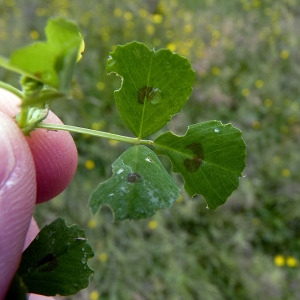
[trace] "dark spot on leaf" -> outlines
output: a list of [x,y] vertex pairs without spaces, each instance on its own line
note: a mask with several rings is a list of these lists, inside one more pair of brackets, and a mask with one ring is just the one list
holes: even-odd
[[186,148],[191,150],[195,155],[196,156],[192,158],[194,159],[187,159],[184,161],[184,165],[189,172],[195,172],[198,170],[202,163],[204,158],[204,151],[202,146],[201,143],[193,143],[187,146],[186,147]]
[[203,160],[204,158],[204,151],[202,146],[201,143],[193,143],[187,146],[186,147],[186,148],[191,150],[195,155]]
[[38,262],[37,267],[40,267],[41,265],[41,268],[39,268],[39,271],[44,272],[48,272],[52,271],[57,267],[58,263],[56,258],[53,254],[49,253]]
[[37,72],[33,74],[35,75],[34,76],[40,79],[42,79],[42,73],[38,72]]
[[139,90],[137,94],[137,99],[140,104],[144,104],[146,100],[150,102],[154,99],[159,91],[159,90],[152,87],[149,87],[145,86],[140,89]]
[[186,159],[184,162],[184,164],[186,168],[189,172],[196,172],[198,170],[202,163],[202,159],[198,158],[199,157],[195,157],[192,159]]
[[142,181],[142,176],[137,173],[129,173],[127,177],[127,182],[132,183],[134,183]]

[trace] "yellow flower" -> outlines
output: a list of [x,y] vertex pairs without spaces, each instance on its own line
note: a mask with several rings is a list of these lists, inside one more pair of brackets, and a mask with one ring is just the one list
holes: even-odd
[[101,252],[103,253],[100,253],[98,257],[101,263],[102,262],[106,262],[108,259],[108,257],[106,253],[105,252]]
[[292,268],[297,266],[298,265],[298,261],[295,257],[289,256],[288,258],[287,256],[286,262],[287,266],[292,267]]
[[146,27],[146,33],[149,35],[153,35],[155,31],[155,27],[151,24],[147,24]]
[[288,117],[288,123],[291,125],[296,123],[297,119],[297,117],[295,116],[292,116]]
[[123,13],[121,9],[120,8],[116,8],[113,13],[114,13],[114,16],[117,17],[121,17]]
[[289,132],[289,127],[285,125],[281,126],[280,129],[281,133],[286,134],[290,133]]
[[30,33],[30,35],[31,39],[36,40],[38,39],[40,35],[39,36],[39,32],[35,30],[31,30]]
[[91,129],[95,130],[99,130],[104,127],[105,123],[104,121],[98,121],[100,122],[96,122],[92,123],[91,128]]
[[96,290],[94,290],[90,293],[89,298],[91,300],[98,300],[100,295],[99,294]]
[[112,146],[116,146],[119,142],[120,141],[114,140],[109,140],[109,144]]
[[95,162],[92,160],[87,160],[85,163],[85,165],[86,169],[91,170],[95,168]]
[[259,121],[255,121],[252,123],[252,127],[255,129],[260,129],[261,127],[261,123]]
[[90,219],[88,222],[88,227],[92,229],[95,228],[96,228],[97,224],[96,220],[94,219]]
[[281,57],[281,59],[285,60],[289,58],[290,54],[288,50],[283,50],[280,55]]
[[286,178],[290,177],[291,173],[289,169],[285,168],[284,168],[281,173],[283,177],[287,177]]
[[261,2],[258,0],[254,0],[253,3],[253,7],[255,8],[259,8],[261,6]]
[[269,99],[265,99],[264,104],[266,107],[271,107],[273,103],[271,99],[267,98]]
[[155,24],[159,24],[162,23],[163,18],[161,14],[154,14],[153,17],[153,21]]
[[124,17],[127,21],[131,21],[133,18],[133,14],[132,13],[127,11],[126,13],[125,11]]
[[256,80],[255,83],[256,88],[260,89],[261,88],[262,88],[264,84],[263,80]]
[[176,201],[179,203],[182,203],[183,201],[183,197],[181,193]]
[[106,83],[99,81],[96,86],[98,90],[102,91],[103,90],[105,89],[105,84]]
[[184,27],[184,32],[187,34],[192,33],[194,29],[193,25],[189,23],[190,24],[186,24]]
[[157,221],[153,220],[152,220],[148,222],[148,228],[152,230],[155,230],[157,227],[158,226]]
[[279,267],[283,267],[285,264],[285,260],[284,256],[280,255],[276,255],[274,258],[274,264]]
[[239,77],[235,77],[233,81],[234,85],[236,85],[236,86],[240,84],[240,78]]
[[167,43],[167,48],[171,51],[173,52],[176,51],[176,47],[177,48],[175,43],[169,43],[168,45]]
[[36,10],[36,15],[40,17],[43,16],[45,16],[51,13],[45,8],[38,7]]
[[148,11],[144,9],[140,9],[139,12],[139,16],[142,18],[146,18],[148,14]]
[[215,66],[214,66],[211,71],[213,75],[218,76],[221,72],[220,68]]
[[245,97],[248,97],[250,94],[250,92],[248,88],[243,88],[241,93],[243,93],[241,94]]
[[212,36],[214,39],[218,39],[219,38],[221,34],[219,30],[215,30],[212,32]]

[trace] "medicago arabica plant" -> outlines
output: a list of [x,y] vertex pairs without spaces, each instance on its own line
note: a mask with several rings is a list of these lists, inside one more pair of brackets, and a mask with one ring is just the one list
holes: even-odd
[[[229,124],[224,124],[216,120],[190,125],[183,136],[179,136],[169,131],[161,134],[152,141],[146,138],[162,129],[181,109],[191,94],[195,76],[189,61],[185,58],[167,49],[151,50],[141,43],[133,42],[115,48],[107,60],[107,73],[121,77],[121,87],[113,93],[122,120],[135,137],[131,137],[67,125],[44,123],[48,109],[47,102],[71,98],[69,93],[74,69],[84,47],[84,43],[77,25],[71,21],[61,18],[54,18],[49,20],[45,30],[47,39],[45,42],[37,42],[13,52],[9,60],[0,56],[0,66],[23,75],[21,79],[22,92],[2,81],[1,87],[15,93],[22,101],[21,111],[15,119],[26,136],[38,127],[50,130],[63,130],[91,135],[132,144],[112,165],[112,177],[105,182],[100,184],[91,195],[89,206],[93,214],[97,213],[103,205],[108,205],[113,213],[114,220],[118,221],[151,217],[157,210],[170,207],[179,197],[180,190],[157,156],[162,155],[170,159],[174,172],[178,173],[184,178],[184,188],[191,197],[199,193],[203,196],[209,209],[215,209],[226,201],[233,191],[238,188],[239,178],[245,166],[246,147],[240,130]],[[15,278],[15,283],[22,282],[26,292],[48,295],[68,295],[76,293],[87,286],[92,271],[87,264],[88,259],[93,256],[92,248],[86,243],[84,232],[75,225],[68,227],[63,219],[59,218],[49,225],[45,226],[23,255],[21,264]]]

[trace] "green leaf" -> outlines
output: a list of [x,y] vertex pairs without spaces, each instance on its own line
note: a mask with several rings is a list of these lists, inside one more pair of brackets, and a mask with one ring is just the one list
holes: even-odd
[[127,219],[138,219],[152,216],[156,210],[170,207],[172,203],[178,199],[179,195],[179,190],[173,180],[167,172],[154,152],[145,146],[141,145],[131,147],[118,158],[112,165],[113,173],[112,177],[107,181],[99,185],[97,189],[93,192],[89,205],[94,214],[100,209],[102,205],[106,204],[110,206],[114,213],[114,220],[119,221]]
[[5,300],[27,300],[28,297],[27,296],[28,291],[21,278],[18,274],[15,274],[14,278],[12,279],[11,284],[5,298]]
[[53,296],[57,294],[64,295],[71,295],[87,287],[89,283],[89,277],[93,272],[87,264],[88,259],[94,256],[91,247],[86,243],[85,234],[76,224],[68,227],[63,219],[59,218],[50,224],[45,226],[23,254],[20,266],[17,273],[21,277],[29,292],[49,296]]
[[233,191],[238,188],[239,178],[245,166],[246,146],[239,130],[230,124],[223,125],[220,121],[210,121],[190,126],[184,136],[177,136],[170,132],[160,135],[154,142],[154,148],[157,154],[165,155],[169,157],[172,162],[174,172],[180,173],[183,177],[185,181],[184,187],[190,196],[197,194],[202,194],[207,202],[208,208],[213,209],[224,203]]
[[114,93],[119,112],[126,125],[137,137],[142,138],[156,132],[169,122],[172,116],[180,111],[190,95],[192,91],[195,75],[188,60],[185,58],[166,49],[155,51],[149,50],[144,44],[136,42],[132,42],[123,46],[119,46],[111,53],[107,63],[107,72],[116,74],[122,77],[122,83],[121,88]]
[[58,89],[64,92],[68,92],[72,78],[73,73],[80,49],[83,41],[77,25],[71,21],[61,18],[55,18],[49,20],[46,28],[45,29],[47,40],[46,42],[36,42],[15,51],[11,56],[8,64],[2,58],[3,66],[5,67],[42,82],[50,86]]

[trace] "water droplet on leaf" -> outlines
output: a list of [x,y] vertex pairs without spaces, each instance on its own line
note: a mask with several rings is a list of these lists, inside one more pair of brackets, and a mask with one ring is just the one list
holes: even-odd
[[219,133],[220,131],[220,129],[219,128],[215,128],[214,131],[215,133]]
[[115,173],[120,174],[125,170],[122,168],[120,169]]

